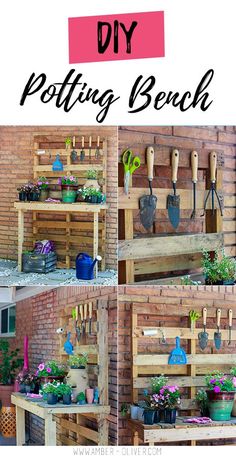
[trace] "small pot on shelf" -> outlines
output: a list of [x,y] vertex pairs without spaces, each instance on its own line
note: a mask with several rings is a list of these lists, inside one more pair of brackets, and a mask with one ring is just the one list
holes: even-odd
[[62,202],[67,203],[74,203],[76,200],[77,196],[77,192],[78,186],[72,185],[62,185]]
[[176,409],[172,409],[166,408],[164,411],[164,422],[167,423],[174,424],[176,421]]
[[39,201],[39,193],[35,192],[31,192],[29,195],[30,202],[31,201]]
[[63,404],[68,405],[70,405],[72,401],[71,398],[71,394],[63,394],[62,400],[63,398]]
[[58,396],[56,394],[52,393],[48,393],[47,396],[47,403],[50,405],[55,405],[58,401]]
[[215,421],[226,421],[230,420],[233,407],[234,403],[235,391],[230,392],[222,391],[218,392],[214,392],[214,390],[207,390],[206,392],[207,394],[209,405],[210,418]]
[[156,409],[155,412],[154,419],[154,423],[159,423],[161,420],[161,413],[160,409]]
[[94,396],[94,389],[92,388],[87,388],[85,391],[87,403],[90,404],[94,403],[93,402]]
[[49,190],[47,189],[41,189],[40,192],[39,197],[39,201],[44,202],[46,200],[47,200],[49,194]]
[[19,201],[26,201],[27,199],[27,193],[25,192],[19,192],[18,196],[19,194]]
[[155,410],[151,410],[145,409],[143,413],[144,419],[144,424],[147,425],[152,425],[154,424]]

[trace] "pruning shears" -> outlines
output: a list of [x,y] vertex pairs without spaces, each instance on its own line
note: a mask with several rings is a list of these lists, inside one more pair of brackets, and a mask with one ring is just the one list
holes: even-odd
[[139,168],[141,163],[140,158],[136,156],[132,158],[133,153],[130,149],[126,149],[123,154],[122,159],[124,167],[124,189],[126,196],[128,193],[130,176],[132,175],[135,170]]

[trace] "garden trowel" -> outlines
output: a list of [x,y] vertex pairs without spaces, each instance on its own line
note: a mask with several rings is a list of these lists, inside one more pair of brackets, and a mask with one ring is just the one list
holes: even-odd
[[172,171],[172,176],[171,181],[172,179],[173,192],[175,193],[167,195],[167,206],[169,219],[174,229],[178,229],[177,228],[179,224],[180,212],[180,196],[176,194],[177,172],[178,174],[179,152],[177,149],[174,149],[172,153],[171,161]]
[[199,344],[200,347],[203,351],[206,347],[208,342],[208,333],[206,332],[206,328],[207,312],[207,308],[203,308],[203,331],[198,334]]
[[217,330],[214,334],[214,341],[216,349],[219,350],[221,347],[221,340],[220,325],[221,313],[221,309],[217,309]]
[[147,161],[147,170],[149,186],[150,191],[150,195],[145,195],[141,197],[139,201],[140,213],[140,219],[143,226],[147,230],[153,225],[154,221],[157,202],[157,196],[153,195],[152,188],[153,172],[154,160],[154,151],[153,147],[148,147],[146,155]]

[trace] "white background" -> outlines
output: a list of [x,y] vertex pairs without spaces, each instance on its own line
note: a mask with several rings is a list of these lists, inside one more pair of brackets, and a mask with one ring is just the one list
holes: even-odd
[[[84,74],[83,81],[92,87],[103,91],[108,88],[113,88],[115,95],[120,95],[121,99],[112,105],[104,123],[108,125],[127,124],[156,124],[163,125],[182,124],[186,125],[235,124],[235,108],[236,54],[235,50],[236,22],[236,0],[219,1],[205,0],[141,0],[129,0],[115,1],[107,0],[93,1],[69,0],[65,1],[43,0],[34,2],[28,0],[2,1],[0,9],[0,46],[1,60],[0,83],[0,124],[58,124],[62,125],[77,124],[95,124],[98,107],[91,104],[78,104],[68,113],[55,107],[54,100],[47,104],[41,103],[38,94],[28,98],[24,106],[20,107],[19,102],[24,87],[33,71],[37,74],[46,73],[48,85],[56,81],[61,83],[71,67]],[[149,11],[165,10],[165,44],[166,56],[162,58],[69,65],[68,60],[68,36],[67,21],[68,17]],[[196,108],[183,113],[169,105],[157,112],[151,106],[139,114],[128,114],[128,98],[132,86],[139,73],[145,76],[154,75],[157,79],[155,88],[152,90],[153,98],[160,90],[184,92],[189,89],[193,94],[202,76],[210,68],[214,68],[215,76],[209,87],[210,97],[215,101],[205,113]],[[155,29],[152,37],[155,39]]]

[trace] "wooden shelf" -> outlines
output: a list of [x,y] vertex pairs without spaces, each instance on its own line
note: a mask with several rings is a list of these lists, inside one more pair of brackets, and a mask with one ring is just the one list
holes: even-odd
[[102,210],[106,210],[109,206],[106,204],[100,204],[102,205],[94,204],[74,203],[68,204],[70,203],[51,203],[39,202],[14,202],[14,206],[17,210],[30,211],[37,211],[42,212],[47,211],[52,212],[50,211],[57,212],[79,212],[94,213],[98,213]]

